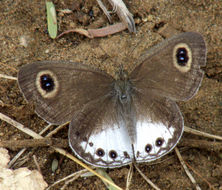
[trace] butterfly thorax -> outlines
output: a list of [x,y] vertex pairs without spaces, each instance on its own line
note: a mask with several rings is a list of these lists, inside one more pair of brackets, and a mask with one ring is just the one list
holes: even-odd
[[131,99],[131,86],[130,81],[126,79],[124,80],[120,80],[122,79],[115,81],[114,87],[115,91],[115,95],[119,102],[123,105],[130,103]]
[[117,74],[117,79],[114,83],[114,87],[115,95],[119,102],[124,105],[124,104],[128,104],[130,102],[131,98],[131,86],[130,82],[128,78],[128,74],[127,71],[126,71],[121,68],[118,72],[119,73],[115,73]]

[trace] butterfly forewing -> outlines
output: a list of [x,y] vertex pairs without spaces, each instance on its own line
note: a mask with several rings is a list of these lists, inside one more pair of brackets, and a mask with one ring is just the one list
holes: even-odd
[[203,71],[199,68],[206,65],[206,48],[205,43],[203,38],[200,34],[192,32],[186,32],[188,33],[183,33],[161,43],[150,50],[144,53],[140,58],[138,66],[134,70],[131,74],[130,77],[132,81],[137,89],[145,94],[153,91],[155,94],[165,96],[177,101],[186,100],[190,99],[197,91],[199,87],[203,77]]
[[74,114],[80,110],[86,104],[94,100],[107,95],[112,89],[111,85],[113,80],[113,78],[104,72],[92,68],[86,65],[78,63],[67,62],[53,61],[45,61],[41,62],[38,62],[26,65],[21,68],[18,74],[18,78],[19,86],[25,97],[29,101],[33,102],[35,106],[37,114],[46,120],[47,122],[55,124],[61,124],[71,120]]

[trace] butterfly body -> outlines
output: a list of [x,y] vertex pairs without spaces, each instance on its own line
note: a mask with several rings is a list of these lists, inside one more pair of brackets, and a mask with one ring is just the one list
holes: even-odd
[[131,98],[131,93],[132,89],[130,81],[127,79],[121,79],[114,81],[114,92],[115,90],[114,94],[118,97],[120,103],[123,104],[128,104],[126,103],[130,102]]
[[29,64],[21,68],[18,75],[18,82],[21,90],[28,101],[32,101],[35,105],[37,114],[48,122],[55,124],[61,124],[70,120],[69,133],[69,144],[75,154],[89,164],[100,167],[119,167],[134,162],[148,162],[159,158],[168,153],[175,147],[182,135],[184,125],[182,115],[175,101],[188,100],[193,97],[198,90],[203,77],[203,71],[199,68],[205,65],[206,57],[206,48],[205,43],[201,35],[197,33],[189,32],[174,37],[156,46],[142,55],[138,61],[138,65],[129,75],[125,72],[121,70],[118,78],[116,79],[104,72],[84,64],[78,63],[55,61],[46,61]]

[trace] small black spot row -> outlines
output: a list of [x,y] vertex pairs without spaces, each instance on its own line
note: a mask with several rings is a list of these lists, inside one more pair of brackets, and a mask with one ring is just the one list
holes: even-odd
[[109,156],[113,159],[114,159],[118,156],[117,155],[116,151],[112,150],[109,152]]
[[187,50],[186,48],[178,48],[176,53],[177,63],[181,66],[186,66],[187,63],[189,59],[188,55]]
[[41,88],[47,92],[49,92],[53,90],[55,86],[55,84],[53,78],[48,74],[43,74],[42,76],[41,74],[40,80]]
[[138,158],[140,156],[140,152],[138,151],[137,150],[136,157]]
[[130,158],[129,154],[125,151],[123,153],[125,158],[129,158],[128,159]]
[[92,141],[91,143],[90,141],[89,146],[92,147],[93,145]]
[[157,147],[161,147],[163,145],[164,139],[160,138],[157,138],[155,143]]
[[82,141],[83,140],[85,142],[89,141],[88,140],[87,137],[83,137]]
[[148,153],[151,152],[152,148],[153,147],[149,144],[148,143],[145,147],[145,151]]
[[106,154],[105,153],[103,149],[102,148],[98,148],[96,152],[97,156],[102,157]]

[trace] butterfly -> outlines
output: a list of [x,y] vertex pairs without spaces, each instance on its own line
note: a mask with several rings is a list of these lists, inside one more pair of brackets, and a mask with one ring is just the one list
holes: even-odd
[[186,101],[192,98],[199,89],[204,73],[200,68],[206,64],[206,46],[203,38],[199,33],[191,32],[187,32],[175,36],[165,41],[145,52],[141,55],[138,61],[138,66],[129,74],[125,71],[121,69],[119,75],[116,79],[109,75],[105,72],[91,67],[85,64],[60,61],[47,61],[37,62],[25,65],[19,70],[18,77],[18,82],[20,89],[26,99],[34,104],[38,115],[49,123],[58,125],[70,121],[68,138],[70,146],[75,154],[87,163],[99,167],[111,168],[124,166],[133,162],[147,162],[155,160],[169,153],[178,143],[182,135],[184,128],[183,116],[175,101]]

